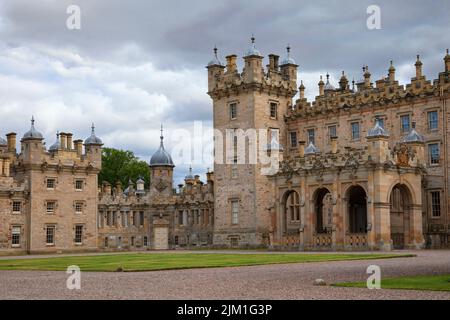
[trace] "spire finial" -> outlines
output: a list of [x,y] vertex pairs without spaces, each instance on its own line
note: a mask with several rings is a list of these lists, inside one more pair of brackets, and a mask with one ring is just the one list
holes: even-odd
[[327,83],[329,83],[329,75],[327,71],[326,77],[327,79]]
[[289,60],[290,57],[290,50],[291,48],[289,42],[286,49],[287,49],[287,56]]
[[95,126],[93,122],[92,121],[91,130],[92,134],[95,134]]
[[162,147],[163,144],[163,125],[161,122],[160,135],[160,143]]
[[214,52],[215,57],[217,60],[217,54],[218,50],[216,45],[215,45],[213,50]]
[[417,55],[417,59],[419,62],[420,58],[420,55],[418,53]]
[[251,41],[254,46],[255,43],[255,38],[253,32],[252,34]]
[[58,129],[56,134],[57,138],[58,140],[59,138],[59,134],[60,136],[59,131]]
[[31,120],[31,125],[34,126],[35,121],[34,116],[33,114]]

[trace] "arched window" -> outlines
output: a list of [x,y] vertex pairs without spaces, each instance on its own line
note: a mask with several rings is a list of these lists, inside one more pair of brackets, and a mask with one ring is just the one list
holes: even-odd
[[285,205],[287,218],[292,222],[299,222],[300,220],[300,213],[299,194],[295,191],[291,191],[287,198]]
[[328,228],[332,223],[332,212],[333,208],[331,202],[331,194],[327,188],[321,188],[316,191],[315,202],[315,215],[316,233],[326,233]]

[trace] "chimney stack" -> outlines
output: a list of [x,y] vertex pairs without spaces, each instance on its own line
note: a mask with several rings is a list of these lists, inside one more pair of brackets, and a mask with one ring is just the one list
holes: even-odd
[[416,70],[416,79],[418,79],[422,77],[422,62],[420,61],[420,57],[421,56],[417,55],[417,59],[415,64]]
[[66,134],[67,142],[67,149],[69,150],[73,150],[73,135],[72,133],[68,133]]
[[6,135],[7,139],[7,147],[8,153],[16,153],[16,133],[12,133],[14,132],[10,133],[9,133]]
[[83,140],[79,139],[74,141],[75,149],[77,153],[77,154],[80,158],[82,155],[82,150]]
[[67,134],[63,132],[61,132],[60,135],[60,140],[61,148],[62,150],[66,150],[67,148]]
[[227,73],[232,73],[237,72],[237,63],[236,65],[237,56],[235,55],[230,55],[226,57],[227,63]]

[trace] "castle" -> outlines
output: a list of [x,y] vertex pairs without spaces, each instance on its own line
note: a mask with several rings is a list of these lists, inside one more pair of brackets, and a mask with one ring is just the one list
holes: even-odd
[[[244,56],[244,69],[239,73],[236,54],[227,56],[223,66],[215,50],[213,59],[207,66],[209,95],[213,101],[214,128],[225,136],[232,131],[232,155],[228,157],[229,145],[215,139],[215,154],[227,154],[225,161],[215,161],[214,172],[208,172],[206,184],[189,172],[183,185],[173,188],[173,160],[165,149],[162,134],[159,148],[150,160],[151,182],[147,191],[142,180],[131,182],[124,190],[119,183],[114,186],[96,181],[101,168],[102,141],[93,133],[85,140],[73,140],[71,133],[59,133],[56,143],[47,150],[33,120],[30,130],[22,136],[20,153],[16,152],[16,133],[9,133],[6,140],[0,138],[0,253],[163,249],[198,246],[213,247],[264,247],[303,250],[386,250],[408,248],[437,248],[450,246],[448,119],[447,103],[450,93],[450,57],[448,50],[444,58],[444,69],[433,82],[425,78],[419,55],[415,63],[416,75],[406,87],[398,83],[392,61],[387,76],[373,82],[368,67],[364,66],[362,80],[350,83],[343,71],[338,86],[331,85],[328,74],[325,82],[320,78],[318,96],[311,102],[306,100],[304,84],[297,87],[298,66],[287,51],[287,56],[280,62],[279,56],[270,53],[268,66],[263,67],[263,57],[253,41]],[[264,172],[267,163],[238,162],[239,132],[246,133],[242,148],[249,150],[252,143],[265,146],[264,153],[277,159],[277,169]],[[252,129],[265,130],[269,138],[249,137]]]

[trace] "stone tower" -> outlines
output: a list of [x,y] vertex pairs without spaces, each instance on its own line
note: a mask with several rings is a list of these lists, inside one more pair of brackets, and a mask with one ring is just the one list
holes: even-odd
[[[264,69],[262,56],[255,46],[255,40],[252,36],[251,46],[245,54],[243,71],[239,74],[236,62],[237,55],[226,56],[227,63],[225,68],[217,57],[217,49],[214,49],[214,58],[208,65],[208,93],[213,100],[214,128],[220,135],[215,137],[215,162],[214,167],[215,181],[215,205],[214,246],[258,246],[267,245],[270,226],[270,213],[275,204],[275,196],[270,182],[262,170],[266,165],[261,163],[260,152],[266,152],[262,146],[285,145],[287,134],[283,117],[291,106],[292,100],[297,91],[297,66],[290,56],[290,48],[288,47],[286,58],[279,65],[279,56],[273,54],[269,55],[269,64]],[[252,150],[256,150],[257,159],[251,159]],[[241,139],[239,133],[244,133],[245,137]],[[257,149],[252,148],[256,145]]]
[[160,196],[168,197],[172,195],[173,191],[173,169],[175,166],[169,153],[165,150],[163,140],[163,131],[161,126],[160,146],[158,150],[152,155],[150,162],[150,196],[153,197],[162,197]]

